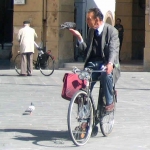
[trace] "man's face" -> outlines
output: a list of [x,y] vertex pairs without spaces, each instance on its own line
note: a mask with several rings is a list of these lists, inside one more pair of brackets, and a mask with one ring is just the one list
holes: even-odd
[[120,20],[117,19],[116,22],[116,24],[120,24]]
[[96,29],[98,26],[98,18],[94,18],[94,13],[93,12],[89,12],[88,14],[87,12],[86,21],[90,29],[91,28]]

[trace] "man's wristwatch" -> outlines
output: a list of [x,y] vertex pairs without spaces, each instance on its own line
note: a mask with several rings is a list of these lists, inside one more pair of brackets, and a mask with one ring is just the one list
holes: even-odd
[[107,63],[110,64],[113,66],[113,63],[111,62]]

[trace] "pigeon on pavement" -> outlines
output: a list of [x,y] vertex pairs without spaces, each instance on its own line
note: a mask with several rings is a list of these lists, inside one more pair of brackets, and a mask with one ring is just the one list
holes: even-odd
[[31,115],[31,114],[35,109],[35,107],[31,101],[31,104],[25,111],[22,115]]
[[35,109],[35,107],[31,101],[31,105],[24,111],[27,112],[32,113]]

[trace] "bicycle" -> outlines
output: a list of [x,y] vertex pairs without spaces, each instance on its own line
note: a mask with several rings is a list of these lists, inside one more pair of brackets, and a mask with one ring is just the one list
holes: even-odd
[[[51,50],[49,50],[45,52],[43,51],[44,49],[38,46],[37,43],[34,42],[34,43],[36,47],[39,52],[38,53],[37,60],[35,60],[37,61],[33,60],[33,65],[35,69],[40,70],[41,73],[45,76],[51,76],[49,75],[53,74],[54,70],[54,62],[55,62],[54,58],[51,53]],[[21,71],[21,55],[19,50],[18,53],[14,60],[15,69],[18,74],[20,75]]]
[[[74,94],[70,102],[68,109],[68,114],[67,118],[68,128],[71,138],[74,144],[78,146],[81,146],[87,143],[91,136],[93,136],[97,135],[98,131],[98,127],[95,125],[100,124],[100,128],[103,135],[107,136],[112,132],[114,124],[114,120],[115,106],[113,111],[109,112],[105,112],[106,100],[104,96],[103,96],[101,83],[100,86],[99,93],[99,97],[97,105],[98,106],[96,106],[90,89],[92,81],[92,77],[91,76],[93,72],[101,72],[106,71],[105,68],[99,71],[90,69],[91,68],[86,68],[83,70],[78,70],[80,69],[74,67],[73,72],[78,74],[79,79],[84,80],[86,80],[86,86],[85,88],[78,91]],[[113,92],[113,99],[114,107],[117,101],[117,94],[114,85]]]

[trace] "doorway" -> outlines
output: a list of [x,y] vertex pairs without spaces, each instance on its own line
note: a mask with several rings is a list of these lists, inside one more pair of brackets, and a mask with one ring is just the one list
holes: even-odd
[[[74,7],[75,8],[74,11],[74,20],[76,24],[76,28],[81,34],[84,40],[86,37],[86,33],[87,35],[86,28],[86,22],[85,24],[86,20],[86,1],[82,0],[78,1],[79,0],[75,0]],[[83,62],[84,60],[84,52],[80,51],[78,47],[76,46],[77,40],[78,39],[74,38],[74,60],[79,62]]]
[[135,60],[143,60],[144,49],[145,45],[145,0],[133,0],[132,10],[133,14],[132,19],[132,59]]
[[4,60],[6,59],[10,60],[11,58],[12,45],[13,37],[13,3],[14,5],[13,0],[0,0],[0,60]]

